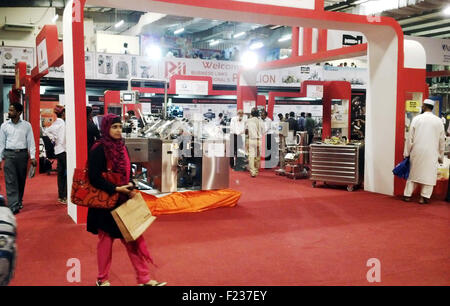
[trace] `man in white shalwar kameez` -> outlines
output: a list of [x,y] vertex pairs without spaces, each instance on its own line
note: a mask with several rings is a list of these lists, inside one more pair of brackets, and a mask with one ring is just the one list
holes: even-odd
[[417,185],[421,185],[421,197],[419,203],[422,204],[428,203],[433,191],[433,187],[436,186],[438,162],[442,162],[444,157],[445,141],[445,134],[443,125],[441,119],[432,113],[434,105],[434,101],[429,99],[425,99],[422,107],[423,113],[417,116],[412,120],[408,137],[406,142],[404,154],[405,157],[410,156],[410,171],[404,192],[404,201],[410,201],[413,192]]

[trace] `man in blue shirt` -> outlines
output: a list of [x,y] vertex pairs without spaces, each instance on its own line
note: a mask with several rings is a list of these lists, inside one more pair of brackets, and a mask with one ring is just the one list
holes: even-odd
[[32,128],[30,123],[20,119],[24,107],[18,103],[11,103],[9,108],[8,117],[11,119],[2,124],[0,128],[0,157],[4,161],[4,172],[8,206],[14,214],[17,214],[22,207],[22,203],[27,173],[28,159],[30,155],[32,165],[36,167],[37,163],[35,157],[36,150]]
[[305,131],[305,112],[301,112],[301,115],[298,121],[299,129],[301,131]]

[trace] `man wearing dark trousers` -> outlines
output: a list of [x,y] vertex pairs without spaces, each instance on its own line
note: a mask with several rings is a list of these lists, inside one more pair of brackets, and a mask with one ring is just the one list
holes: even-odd
[[66,153],[66,148],[65,125],[65,110],[63,106],[57,105],[54,110],[55,115],[56,114],[57,118],[50,127],[44,129],[44,133],[50,138],[55,145],[54,147],[55,153],[57,160],[57,171],[58,179],[57,177],[58,189],[58,202],[61,204],[67,204],[67,176]]
[[36,167],[37,163],[35,158],[36,150],[32,128],[30,123],[19,118],[23,112],[23,106],[19,103],[11,103],[8,113],[9,120],[2,124],[0,128],[0,156],[4,163],[4,172],[6,189],[8,206],[15,215],[23,208],[22,200],[24,192],[27,173],[28,160],[30,155],[32,165]]

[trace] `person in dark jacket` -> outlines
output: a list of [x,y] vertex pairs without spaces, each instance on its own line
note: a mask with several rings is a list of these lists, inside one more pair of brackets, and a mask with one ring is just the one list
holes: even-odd
[[296,132],[300,130],[298,123],[298,122],[295,118],[295,114],[294,112],[290,112],[289,116],[290,116],[287,122],[289,123],[289,129],[290,131],[294,131],[294,136]]
[[100,133],[97,127],[93,121],[92,111],[92,107],[91,106],[87,106],[86,110],[87,118],[87,136],[88,154],[94,142],[100,138]]
[[314,135],[314,131],[316,124],[313,118],[311,113],[308,113],[305,122],[305,130],[307,131],[308,135],[308,145],[310,145],[313,141]]
[[[111,195],[117,192],[120,194],[116,207],[125,202],[134,195],[134,185],[131,180],[131,165],[128,152],[122,138],[122,124],[119,116],[112,114],[108,114],[102,119],[101,130],[102,136],[99,141],[95,143],[91,149],[88,160],[89,178],[91,184],[95,187],[105,191]],[[99,286],[110,286],[108,279],[112,256],[112,249],[113,243],[116,238],[120,239],[126,248],[132,264],[137,274],[137,280],[140,285],[155,286],[162,286],[167,284],[151,280],[149,270],[146,262],[153,262],[146,245],[143,236],[132,242],[125,242],[121,233],[111,214],[111,209],[105,209],[89,208],[87,219],[87,231],[99,236],[97,250],[98,266],[99,272],[96,284]],[[119,174],[121,179],[120,184],[116,185],[103,178],[102,173],[107,171],[107,165],[110,165],[112,171]]]

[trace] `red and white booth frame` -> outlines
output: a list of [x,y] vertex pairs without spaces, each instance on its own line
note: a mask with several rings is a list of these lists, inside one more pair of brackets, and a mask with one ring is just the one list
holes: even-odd
[[[307,97],[307,89],[308,85],[316,85],[323,86],[323,91],[324,93],[322,101],[323,114],[322,125],[322,138],[323,140],[331,136],[331,103],[332,99],[346,100],[351,101],[351,83],[344,81],[304,81],[301,85],[300,92],[269,92],[269,98],[267,108],[269,118],[273,118],[274,107],[276,103],[276,97]],[[348,130],[350,135],[351,127],[351,103],[349,103],[348,116]]]
[[[405,97],[409,84],[420,84],[425,82],[425,52],[421,44],[405,43],[401,26],[391,17],[370,17],[336,12],[324,11],[324,0],[285,1],[265,0],[217,0],[213,1],[195,0],[131,0],[125,1],[89,0],[90,5],[131,10],[148,11],[167,14],[221,20],[262,24],[272,24],[296,27],[358,31],[364,34],[368,41],[367,46],[369,81],[367,88],[365,162],[364,190],[389,195],[401,195],[404,183],[392,175],[392,168],[403,159],[405,124]],[[84,40],[83,25],[83,10],[86,0],[70,0],[66,7],[63,20],[64,28],[66,122],[68,129],[67,142],[68,168],[68,182],[72,180],[73,170],[76,166],[82,166],[86,160],[85,107]],[[77,224],[85,222],[85,214],[69,202],[69,213]],[[296,61],[296,55],[290,58],[270,63],[260,68],[270,69],[266,66],[285,67]],[[330,51],[322,51],[308,56],[311,61],[321,62],[325,53]],[[238,96],[245,93],[245,89],[238,88]]]
[[[36,51],[36,58],[37,66],[31,70],[31,75],[27,75],[26,62],[18,62],[15,66],[15,83],[10,94],[10,102],[19,102],[19,96],[15,93],[23,87],[25,87],[24,109],[28,111],[28,119],[32,127],[35,144],[39,147],[40,131],[40,79],[48,73],[50,67],[58,67],[62,65],[63,61],[63,48],[62,43],[58,41],[57,25],[44,25],[42,29],[36,37],[36,50],[43,51],[40,58]],[[39,160],[39,150],[36,150],[36,160]],[[39,162],[36,169],[39,170]]]

